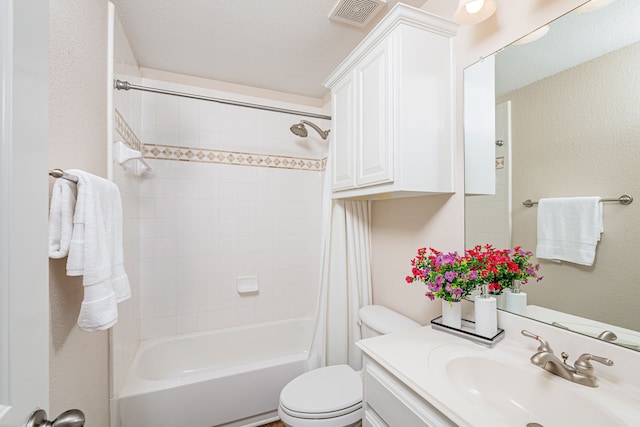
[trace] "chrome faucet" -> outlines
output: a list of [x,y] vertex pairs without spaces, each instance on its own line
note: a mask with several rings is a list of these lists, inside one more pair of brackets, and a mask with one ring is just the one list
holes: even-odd
[[564,352],[561,353],[562,361],[556,356],[548,343],[540,337],[523,329],[521,332],[524,336],[535,339],[540,343],[536,353],[530,359],[532,364],[536,365],[553,374],[576,383],[592,387],[598,387],[597,380],[594,374],[594,369],[590,361],[593,360],[611,367],[614,363],[609,359],[592,355],[587,353],[583,354],[575,361],[573,366],[567,363],[569,355]]

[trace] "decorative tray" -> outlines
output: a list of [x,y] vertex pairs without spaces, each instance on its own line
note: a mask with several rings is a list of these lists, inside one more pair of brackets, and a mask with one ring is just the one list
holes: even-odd
[[503,329],[499,328],[497,334],[490,338],[476,334],[475,331],[475,322],[473,321],[462,319],[462,325],[460,329],[451,327],[443,324],[441,315],[431,321],[432,328],[450,333],[486,346],[492,347],[504,338],[505,332]]

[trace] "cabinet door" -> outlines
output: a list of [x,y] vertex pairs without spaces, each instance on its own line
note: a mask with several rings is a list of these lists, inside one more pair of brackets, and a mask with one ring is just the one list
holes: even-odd
[[358,109],[360,117],[356,131],[356,187],[393,182],[393,136],[391,130],[391,87],[392,87],[390,42],[386,40],[366,55],[356,69],[356,77],[358,84]]
[[482,194],[491,195],[496,195],[496,170],[495,103],[495,56],[490,56],[464,70],[464,137],[465,159],[465,194],[472,195]]
[[366,358],[363,374],[365,407],[369,412],[373,412],[389,426],[416,427],[455,427],[455,424],[429,403],[381,366]]
[[332,90],[332,114],[333,118],[332,135],[330,146],[330,153],[333,164],[331,168],[332,178],[332,187],[333,191],[353,188],[355,184],[355,179],[354,175],[355,167],[354,159],[355,139],[355,110],[354,93],[355,87],[353,74],[349,74],[342,79]]

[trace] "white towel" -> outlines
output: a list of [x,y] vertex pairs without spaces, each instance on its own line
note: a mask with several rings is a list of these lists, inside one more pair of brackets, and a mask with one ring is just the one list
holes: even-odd
[[566,198],[540,199],[538,206],[537,229],[537,235],[538,239],[536,251],[536,257],[558,261],[566,261],[582,265],[591,266],[594,262],[597,244],[603,231],[603,211],[600,197],[573,197]]
[[67,262],[67,275],[74,276],[83,275],[84,296],[78,320],[79,327],[86,331],[106,330],[117,322],[118,316],[116,304],[130,298],[130,285],[123,265],[122,226],[122,208],[119,190],[113,182],[80,170],[68,170],[67,172],[78,177],[76,206],[73,222],[73,230]]
[[53,259],[59,259],[68,255],[73,229],[73,219],[76,201],[76,183],[64,179],[57,179],[53,187],[51,200],[49,222],[49,257]]

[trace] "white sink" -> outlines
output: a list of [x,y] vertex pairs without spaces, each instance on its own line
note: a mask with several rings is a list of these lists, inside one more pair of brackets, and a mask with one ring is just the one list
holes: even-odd
[[[627,412],[628,407],[637,408],[640,402],[614,385],[606,384],[594,388],[576,384],[549,373],[529,362],[530,355],[521,349],[501,344],[491,350],[468,342],[452,342],[433,348],[429,355],[428,362],[429,370],[444,398],[443,403],[454,410],[464,406],[466,414],[477,421],[477,425],[514,426],[525,426],[529,423],[537,423],[543,426],[605,426],[609,427],[634,425]],[[596,366],[596,376],[599,368],[603,370],[607,367]]]
[[[538,372],[518,367],[495,360],[476,357],[457,357],[446,363],[445,370],[453,385],[460,394],[461,398],[473,404],[481,405],[487,410],[495,409],[496,420],[503,420],[515,426],[524,426],[528,423],[535,422],[544,426],[620,426],[626,425],[599,403],[577,393],[568,393],[566,389],[558,387],[552,376],[538,368]],[[577,387],[586,387],[581,385],[573,384]]]

